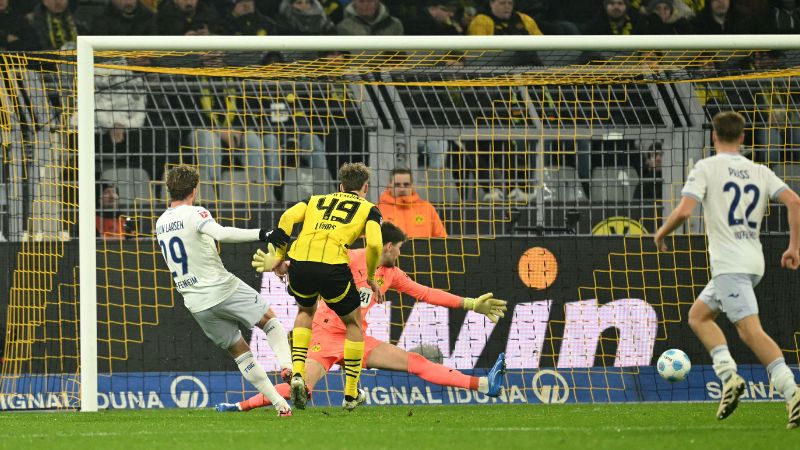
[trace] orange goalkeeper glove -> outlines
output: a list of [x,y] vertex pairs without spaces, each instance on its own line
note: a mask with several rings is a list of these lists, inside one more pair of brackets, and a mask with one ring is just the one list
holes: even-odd
[[463,309],[467,310],[471,310],[484,315],[493,323],[497,323],[500,318],[503,318],[507,309],[507,302],[503,300],[493,298],[493,293],[486,293],[477,298],[473,298],[465,297],[463,300]]

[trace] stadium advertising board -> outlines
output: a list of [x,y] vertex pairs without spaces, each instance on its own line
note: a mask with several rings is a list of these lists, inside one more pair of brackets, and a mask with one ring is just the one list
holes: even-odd
[[[500,352],[506,353],[508,370],[505,393],[497,399],[459,389],[434,386],[406,373],[367,370],[361,378],[370,404],[545,403],[704,400],[718,400],[720,388],[707,355],[684,321],[690,304],[707,280],[704,255],[700,250],[657,256],[647,255],[649,239],[520,237],[482,240],[476,256],[461,256],[448,246],[464,244],[459,240],[414,241],[406,246],[400,268],[415,268],[416,281],[461,295],[476,296],[490,291],[510,304],[505,318],[495,325],[476,313],[440,308],[397,295],[389,295],[387,305],[372,308],[368,317],[370,335],[410,350],[422,344],[437,346],[444,364],[467,373],[484,374]],[[142,341],[126,345],[127,360],[114,361],[113,374],[100,376],[100,407],[110,408],[206,407],[222,401],[240,401],[248,387],[225,354],[209,343],[175,295],[175,307],[158,308],[158,325],[143,327]],[[799,287],[796,274],[774,268],[785,245],[785,238],[766,236],[763,240],[769,270],[756,292],[761,301],[763,326],[784,348],[792,342],[800,306],[781,300]],[[226,266],[245,281],[260,286],[288,330],[297,307],[286,293],[286,285],[271,274],[255,280],[247,258],[256,247],[245,245],[225,245],[222,254]],[[74,382],[74,376],[25,376],[18,377],[22,394],[0,396],[0,409],[31,409],[75,406],[76,399],[49,394],[48,386]],[[738,340],[731,326],[722,321],[722,328],[731,339],[731,350],[749,384],[745,396],[760,401],[780,398],[770,387],[766,373]],[[695,365],[687,380],[673,385],[659,378],[653,365],[659,354],[670,347],[685,350]],[[342,374],[335,370],[317,385],[325,388],[313,400],[316,405],[338,405],[341,401]],[[259,360],[268,371],[278,369],[260,330],[251,335],[247,335]],[[108,271],[103,277],[108,285],[129,286],[134,284],[123,276],[140,277],[147,259],[139,259],[139,271]],[[702,238],[675,242],[678,248],[703,249]],[[72,271],[61,268],[57,277],[64,284],[71,282]],[[154,281],[169,286],[169,274],[159,272]],[[99,316],[114,319],[114,310],[108,309]],[[113,295],[115,291],[103,288],[98,295]],[[441,266],[450,268],[449,276],[441,272]],[[109,267],[122,262],[108,261]]]
[[[431,385],[411,375],[378,371],[366,371],[362,377],[361,386],[367,394],[366,405],[416,405],[586,403],[669,401],[718,401],[722,389],[710,366],[696,367],[682,383],[671,384],[661,379],[652,366],[625,371],[605,369],[601,367],[569,370],[547,369],[529,371],[509,370],[504,390],[498,398],[463,389]],[[216,403],[238,401],[256,393],[256,391],[232,392],[231,386],[244,386],[239,372],[185,373],[149,372],[100,375],[98,403],[100,409],[212,408]],[[53,375],[40,377],[24,376],[17,383],[39,386],[21,391],[26,393],[0,396],[0,410],[14,410],[72,408],[78,407],[78,398],[48,392],[47,386],[55,387],[75,381],[73,377]],[[743,398],[747,400],[778,401],[783,398],[770,386],[766,371],[758,365],[742,365],[739,372],[748,382]],[[312,404],[318,406],[340,406],[342,398],[342,372],[334,371],[327,375],[325,395],[312,396]],[[484,375],[486,370],[464,370],[470,374]]]

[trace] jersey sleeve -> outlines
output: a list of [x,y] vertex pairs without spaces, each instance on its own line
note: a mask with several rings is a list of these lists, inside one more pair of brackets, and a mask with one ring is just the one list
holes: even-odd
[[196,230],[201,231],[203,227],[210,222],[215,222],[215,220],[211,214],[208,210],[202,207],[196,207],[196,211],[193,213],[191,218],[194,224],[196,224]]
[[691,171],[685,184],[681,192],[681,196],[687,196],[693,198],[699,202],[702,202],[705,197],[707,188],[707,183],[706,172],[704,169],[704,165],[698,163]]
[[369,212],[367,217],[367,221],[374,221],[378,223],[378,225],[382,225],[382,214],[380,210],[377,206],[372,206],[372,207]]
[[462,304],[462,298],[444,291],[422,285],[412,280],[400,269],[396,267],[392,269],[396,271],[392,280],[391,288],[399,292],[410,295],[418,300],[431,304],[451,308],[459,308]]
[[789,188],[786,183],[782,180],[775,174],[773,170],[765,166],[762,166],[767,174],[766,179],[769,196],[774,201],[780,193],[785,190]]

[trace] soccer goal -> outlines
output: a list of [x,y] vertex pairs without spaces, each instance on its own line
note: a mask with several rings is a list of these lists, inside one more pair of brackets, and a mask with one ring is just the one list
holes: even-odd
[[[716,400],[721,392],[708,357],[685,323],[688,308],[710,278],[699,210],[665,253],[657,254],[650,236],[675,204],[692,163],[711,154],[710,118],[721,110],[736,110],[748,119],[744,154],[770,167],[793,188],[800,188],[800,40],[797,36],[423,37],[211,37],[80,37],[76,51],[6,55],[0,61],[0,135],[5,161],[0,177],[0,229],[6,256],[2,276],[7,302],[0,302],[1,337],[0,410],[201,407],[243,400],[255,394],[223,351],[213,346],[183,306],[153,235],[154,222],[168,205],[164,174],[177,164],[193,164],[200,173],[200,201],[220,223],[244,228],[274,228],[284,208],[313,194],[337,190],[336,171],[343,162],[364,161],[371,169],[369,200],[389,205],[383,214],[414,237],[403,246],[398,266],[419,284],[469,298],[488,292],[509,302],[508,314],[496,324],[476,312],[445,308],[390,290],[387,303],[369,309],[367,335],[471,376],[483,377],[501,353],[507,358],[503,392],[496,398],[468,388],[423,380],[412,371],[366,370],[360,379],[369,404],[567,403]],[[789,299],[800,287],[796,274],[781,270],[778,263],[788,238],[785,211],[775,205],[762,226],[767,272],[759,287],[763,322],[797,369],[798,306]],[[271,274],[256,276],[249,264],[256,243],[219,245],[226,268],[264,294],[288,331],[297,309],[282,280]],[[775,399],[763,367],[741,346],[733,353],[747,379],[750,399]],[[694,367],[684,382],[670,383],[658,377],[654,361],[670,347],[686,351]],[[344,377],[336,364],[314,385],[312,404],[326,406],[340,404]],[[270,372],[279,368],[260,330],[242,330],[262,365]]]

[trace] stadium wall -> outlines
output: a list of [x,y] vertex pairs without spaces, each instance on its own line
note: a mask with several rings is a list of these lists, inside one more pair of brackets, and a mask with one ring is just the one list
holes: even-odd
[[[444,356],[444,363],[466,372],[484,373],[501,351],[506,352],[509,367],[508,390],[500,402],[577,402],[677,400],[713,400],[719,390],[711,367],[697,365],[686,382],[674,386],[658,378],[652,365],[663,350],[681,347],[696,364],[708,364],[708,358],[684,321],[690,304],[707,280],[706,262],[698,259],[698,251],[672,253],[653,260],[640,250],[652,251],[650,238],[591,237],[561,238],[520,237],[482,240],[478,257],[462,256],[448,247],[463,244],[460,240],[419,240],[408,243],[403,257],[400,267],[415,268],[417,281],[468,296],[490,291],[511,304],[506,318],[496,325],[480,321],[462,311],[446,311],[395,295],[388,296],[392,307],[370,318],[370,333],[409,349],[433,334]],[[203,406],[232,399],[225,386],[244,385],[225,353],[208,343],[175,293],[175,307],[100,309],[99,320],[122,321],[116,314],[139,314],[142,322],[157,314],[157,326],[141,327],[142,336],[129,336],[124,360],[113,362],[113,372],[100,377],[100,407],[146,407]],[[764,236],[763,243],[769,272],[757,289],[764,327],[784,348],[792,343],[800,306],[787,295],[800,287],[795,273],[774,269],[787,241],[781,236]],[[372,404],[437,403],[489,403],[487,398],[464,391],[428,385],[413,376],[379,371],[362,378]],[[293,315],[293,302],[285,292],[285,285],[270,275],[256,278],[243,255],[254,252],[256,244],[223,245],[222,260],[231,271],[266,294],[289,330]],[[168,273],[161,271],[148,281],[146,275],[162,262],[152,257],[131,262],[129,270],[98,271],[101,298],[129,295],[136,283],[171,286]],[[34,392],[0,399],[0,409],[22,409],[67,406],[75,399],[37,397],[35,386],[46,387],[48,383],[75,382],[51,367],[41,369],[50,375],[19,378],[30,387],[16,392]],[[737,338],[732,327],[721,320],[735,356],[751,383],[751,398],[774,399],[765,373]],[[530,249],[545,249],[553,255],[558,268],[551,264],[545,288],[531,287],[531,272],[542,269],[529,264]],[[123,262],[112,260],[136,255],[136,241],[117,243],[121,252],[105,252],[101,267],[124,267]],[[246,336],[267,370],[277,368],[260,332]],[[331,393],[318,399],[318,404],[336,404],[341,376],[336,373],[323,382]],[[74,284],[73,268],[62,267],[56,278],[58,286]],[[703,238],[676,239],[676,248],[703,249]],[[3,273],[13,274],[13,258],[0,259]],[[437,267],[460,267],[463,273],[433,273]],[[1,244],[7,255],[17,254],[19,244]],[[77,242],[66,243],[65,252],[77,251]],[[109,332],[101,325],[97,331],[101,338]],[[11,277],[3,277],[4,288],[8,291]],[[57,313],[57,309],[47,308],[47,314]]]

